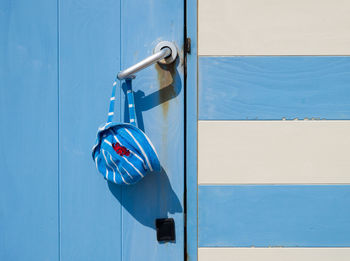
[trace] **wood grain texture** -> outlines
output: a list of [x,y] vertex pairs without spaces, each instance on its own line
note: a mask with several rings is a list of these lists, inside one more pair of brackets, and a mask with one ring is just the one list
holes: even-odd
[[[120,67],[120,1],[65,0],[60,2],[60,80],[60,112],[60,170],[61,176],[60,183],[61,191],[60,195],[61,215],[61,259],[74,261],[87,260],[121,260],[122,236],[121,204],[110,191],[106,182],[97,171],[91,156],[91,149],[96,137],[97,127],[105,121],[107,117],[109,97],[111,93],[113,80]],[[121,193],[120,189],[116,187],[114,194]]]
[[350,202],[350,185],[232,185],[210,186],[200,185],[198,192],[198,223],[199,247],[350,247],[350,211],[347,207]]
[[59,238],[58,227],[58,129],[57,38],[57,2],[50,0],[16,1],[2,0],[0,4],[0,120],[1,124],[0,133],[1,137],[0,142],[0,260],[26,260],[30,261],[45,260],[57,261],[59,252],[58,243]]
[[278,261],[282,260],[287,261],[308,261],[312,260],[319,261],[348,261],[350,253],[350,248],[220,248],[216,247],[214,248],[199,248],[199,261],[210,261],[214,260],[227,261],[237,260],[252,261]]
[[[180,260],[184,254],[184,227],[183,204],[184,182],[184,144],[183,57],[181,49],[183,43],[183,1],[174,1],[170,4],[162,1],[97,1],[86,0],[82,1],[62,1],[60,7],[61,50],[60,71],[61,90],[60,95],[60,119],[62,123],[60,128],[62,201],[62,258],[66,260],[154,260]],[[174,41],[179,48],[179,58],[177,64],[167,69],[152,66],[138,73],[133,85],[139,127],[145,131],[157,149],[163,169],[160,173],[152,173],[137,184],[125,188],[107,183],[97,171],[91,157],[91,150],[98,126],[106,120],[108,102],[114,78],[118,70],[126,68],[151,54],[154,47],[161,40]],[[174,217],[176,228],[176,242],[165,244],[159,244],[156,238],[155,218]],[[118,88],[116,115],[115,121],[128,121],[128,115],[124,114],[125,98],[120,84]]]
[[199,119],[204,120],[270,120],[315,118],[336,119],[350,119],[350,87],[350,57],[330,57],[308,56],[304,57],[298,56],[270,57],[253,56],[249,57],[199,57]]
[[336,1],[328,0],[290,0],[286,1],[272,0],[221,0],[217,1],[205,0],[200,0],[198,12],[199,20],[199,55],[350,55],[350,37],[349,33],[350,27],[350,2],[346,0],[340,0]]
[[[181,260],[184,255],[184,129],[184,59],[183,54],[184,16],[184,1],[116,1],[69,0],[47,1],[36,0],[31,2],[5,0],[0,3],[0,81],[0,111],[1,121],[4,126],[0,131],[3,137],[0,149],[1,190],[0,195],[0,260]],[[131,187],[125,188],[107,183],[97,171],[91,156],[91,149],[95,139],[98,126],[106,120],[108,104],[113,81],[118,71],[150,55],[157,43],[162,40],[173,41],[178,48],[178,59],[173,65],[166,67],[154,66],[139,73],[134,83],[136,109],[140,128],[145,131],[153,142],[158,152],[162,166],[162,172],[151,174],[138,184]],[[176,241],[162,245],[156,240],[155,218],[174,217],[176,228]],[[115,121],[125,121],[128,117],[124,112],[124,98],[121,83],[118,87],[116,116]]]
[[293,183],[302,184],[335,183],[350,183],[350,164],[348,155],[350,154],[350,121],[199,121],[198,144],[198,184],[284,184]]

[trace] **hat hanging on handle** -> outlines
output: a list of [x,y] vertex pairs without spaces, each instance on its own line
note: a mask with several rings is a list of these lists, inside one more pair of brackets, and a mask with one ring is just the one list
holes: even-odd
[[127,98],[129,113],[129,123],[113,123],[117,80],[114,81],[108,116],[107,122],[98,129],[96,142],[92,150],[92,157],[95,162],[97,170],[109,181],[118,184],[125,185],[134,184],[144,177],[149,171],[160,171],[160,162],[156,151],[152,143],[145,133],[137,127],[136,120],[134,97],[130,78],[126,80],[127,92]]

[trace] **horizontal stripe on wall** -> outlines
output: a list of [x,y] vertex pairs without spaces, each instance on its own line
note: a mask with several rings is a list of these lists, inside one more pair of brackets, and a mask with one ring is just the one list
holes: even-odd
[[261,57],[252,56],[248,57],[199,57],[199,120],[273,120],[301,118],[350,119],[350,57],[291,57]]
[[199,43],[198,47],[200,55],[346,55],[350,54],[350,1],[344,0],[335,1],[329,0],[254,0],[199,0],[198,15],[198,33]]
[[325,247],[350,247],[350,185],[250,185],[212,186],[200,185],[198,193],[198,231],[200,247]]
[[350,183],[350,121],[199,121],[198,126],[198,184],[264,184],[296,183],[300,184],[339,183]]
[[211,261],[215,260],[226,261],[230,261],[234,260],[241,261],[348,261],[350,256],[350,248],[198,248],[199,257],[199,261]]

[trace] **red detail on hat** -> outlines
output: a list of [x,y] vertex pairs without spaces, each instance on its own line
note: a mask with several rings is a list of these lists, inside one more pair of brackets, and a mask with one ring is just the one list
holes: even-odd
[[122,146],[117,142],[118,143],[113,144],[113,148],[118,155],[122,156],[126,155],[124,156],[129,156],[130,154],[130,152],[126,147]]

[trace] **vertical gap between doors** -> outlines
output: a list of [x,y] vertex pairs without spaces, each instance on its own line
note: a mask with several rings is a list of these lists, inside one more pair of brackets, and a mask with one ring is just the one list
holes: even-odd
[[58,260],[60,261],[61,259],[61,187],[60,180],[61,182],[60,171],[60,122],[59,117],[60,119],[60,20],[59,18],[60,14],[59,10],[60,4],[59,0],[57,0],[56,5],[57,10],[56,15],[57,15],[56,19],[57,27],[57,41],[56,45],[57,51],[57,210],[58,220],[57,225],[58,235]]
[[187,40],[187,0],[184,0],[184,40],[183,38],[184,46],[184,200],[183,198],[184,204],[184,216],[183,214],[184,222],[184,260],[187,260],[187,186],[186,182],[187,178],[187,172],[186,168],[187,164],[186,160],[187,156],[187,116],[186,118],[187,110],[187,52],[186,48]]

